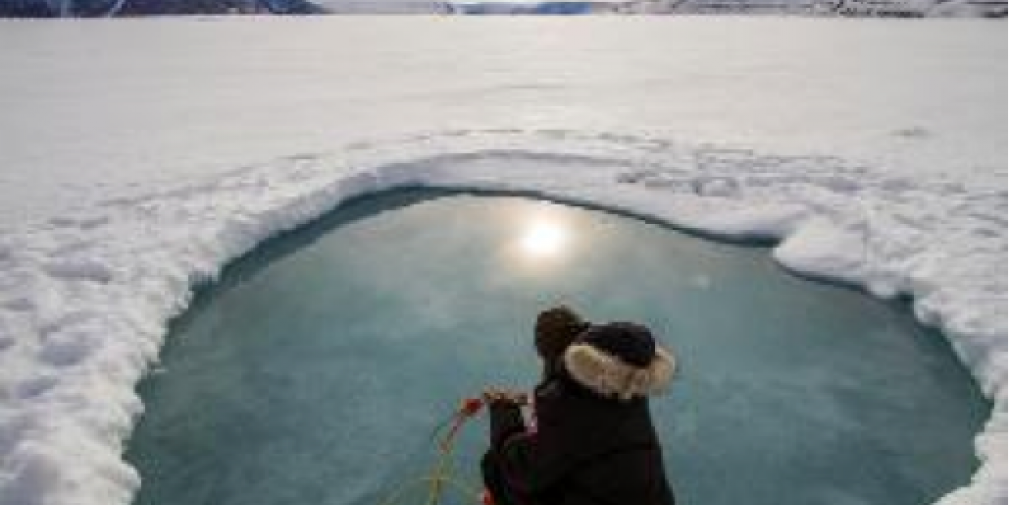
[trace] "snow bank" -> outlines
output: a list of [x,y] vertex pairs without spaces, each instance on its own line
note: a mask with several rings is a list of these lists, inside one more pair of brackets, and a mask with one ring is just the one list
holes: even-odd
[[351,197],[397,187],[426,186],[524,192],[627,211],[694,230],[731,238],[780,239],[773,254],[784,266],[801,273],[859,284],[878,296],[913,295],[915,313],[923,322],[941,327],[996,408],[975,444],[982,465],[970,485],[943,498],[941,504],[1002,504],[1007,498],[1007,312],[1007,195],[1003,187],[947,180],[938,174],[922,181],[903,178],[829,157],[765,155],[747,150],[679,144],[662,139],[565,131],[461,130],[353,145],[332,153],[298,155],[225,173],[188,179],[188,183],[133,197],[106,200],[84,212],[0,231],[0,503],[14,505],[58,504],[111,505],[128,503],[140,482],[137,473],[121,459],[122,447],[143,407],[133,388],[156,358],[169,320],[185,309],[196,284],[213,279],[224,265],[270,237],[303,224]]

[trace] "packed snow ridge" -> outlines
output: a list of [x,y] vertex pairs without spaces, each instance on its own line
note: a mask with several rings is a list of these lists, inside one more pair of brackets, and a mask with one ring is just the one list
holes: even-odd
[[799,273],[856,284],[879,297],[912,296],[918,319],[942,329],[995,408],[974,446],[982,464],[970,484],[943,497],[941,504],[1003,504],[1007,497],[1007,194],[1004,187],[947,180],[938,175],[914,180],[832,157],[773,155],[706,145],[683,145],[663,139],[567,131],[498,131],[446,131],[383,142],[355,144],[331,153],[298,155],[203,178],[135,197],[107,200],[87,211],[0,231],[0,503],[14,505],[125,505],[140,485],[139,474],[122,459],[123,447],[144,407],[133,388],[156,361],[169,320],[185,310],[196,285],[213,280],[225,265],[272,236],[307,223],[351,197],[395,188],[423,186],[520,192],[617,209],[728,239],[771,239],[779,242],[772,254],[785,267]]

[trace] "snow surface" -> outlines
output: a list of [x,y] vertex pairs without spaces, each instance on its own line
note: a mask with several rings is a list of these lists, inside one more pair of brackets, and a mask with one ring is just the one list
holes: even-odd
[[796,272],[858,284],[877,296],[911,295],[920,320],[941,327],[994,405],[993,415],[975,445],[982,464],[971,484],[943,498],[942,504],[995,504],[1007,501],[1007,362],[1006,23],[743,19],[450,20],[313,18],[0,23],[0,282],[0,504],[128,504],[140,480],[120,455],[142,405],[132,388],[157,358],[167,321],[185,309],[195,284],[213,279],[223,265],[281,231],[299,226],[355,195],[412,185],[521,191],[627,211],[728,238],[775,238],[774,258]]

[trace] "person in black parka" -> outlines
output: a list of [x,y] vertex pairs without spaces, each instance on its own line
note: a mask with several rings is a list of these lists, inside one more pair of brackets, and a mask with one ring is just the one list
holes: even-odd
[[[535,426],[526,427],[521,412],[519,398],[498,392],[487,395],[491,421],[491,448],[481,462],[486,487],[496,505],[674,505],[674,495],[665,475],[661,449],[651,419],[647,397],[663,390],[672,378],[674,367],[673,355],[658,346],[648,328],[634,323],[616,322],[586,328],[564,349],[555,365],[545,366],[545,376],[534,395]],[[541,353],[546,363],[552,358]]]

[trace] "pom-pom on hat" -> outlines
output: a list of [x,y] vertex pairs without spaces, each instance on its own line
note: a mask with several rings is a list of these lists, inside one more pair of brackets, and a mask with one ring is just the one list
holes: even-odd
[[581,333],[591,326],[585,322],[582,317],[569,307],[565,305],[559,305],[541,312],[537,317],[535,327],[535,343],[538,354],[542,357],[550,361],[558,360],[567,348],[572,344]]
[[564,365],[572,379],[602,396],[624,400],[656,394],[665,390],[672,378],[675,367],[674,355],[658,346],[649,328],[639,324],[627,322],[613,322],[591,327],[580,335],[577,341],[564,352]]

